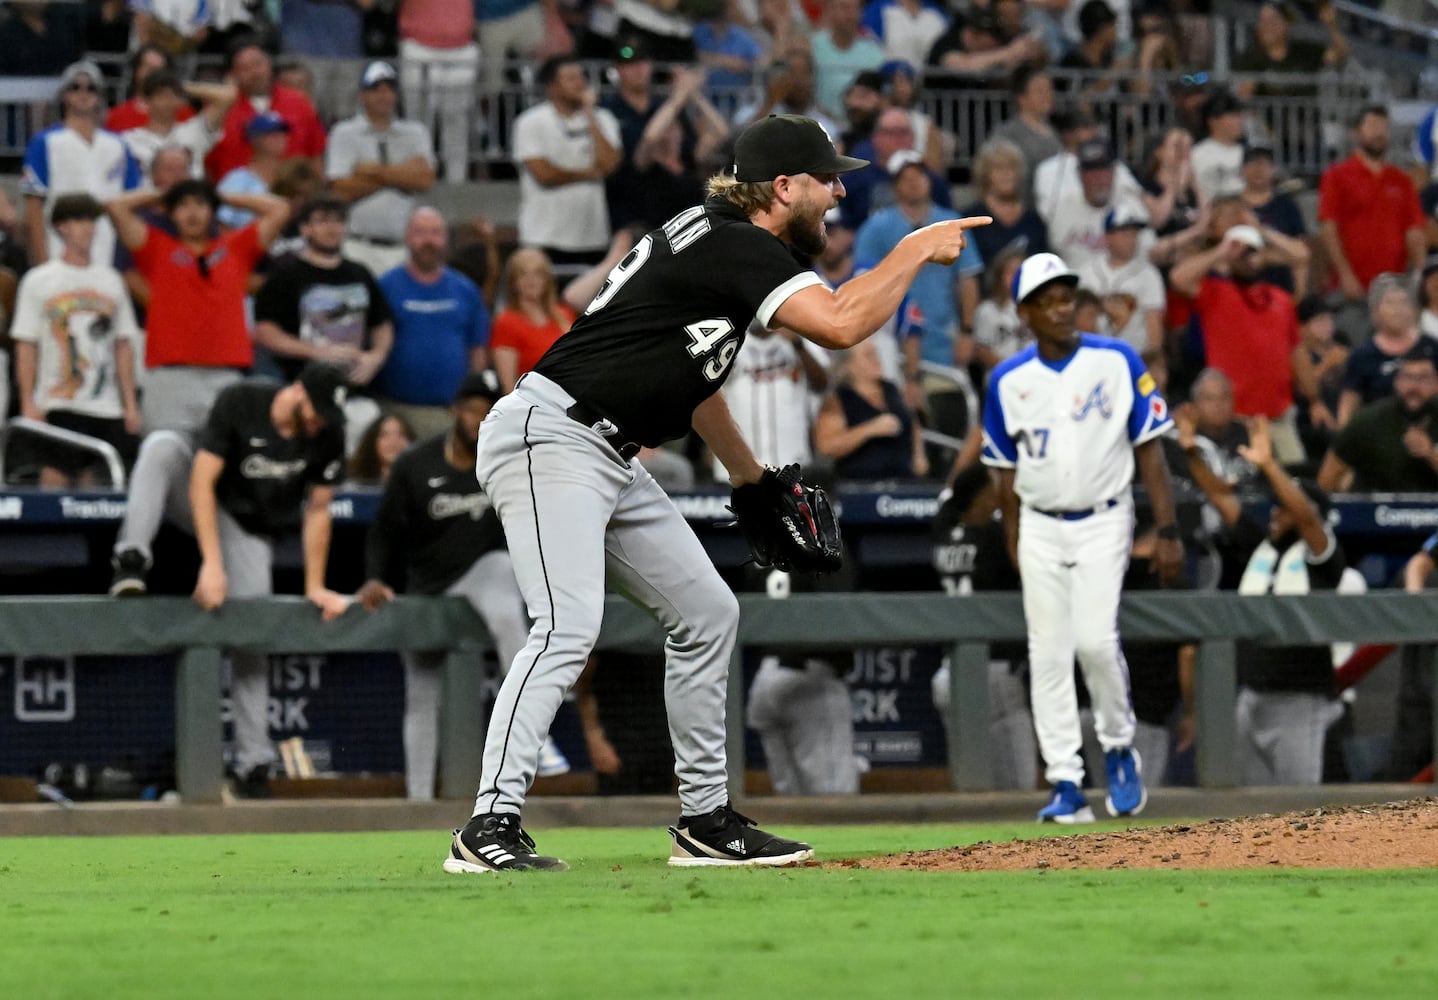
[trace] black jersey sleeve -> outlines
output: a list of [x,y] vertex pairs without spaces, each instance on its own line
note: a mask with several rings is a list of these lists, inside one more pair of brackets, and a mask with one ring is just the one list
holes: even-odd
[[1325,526],[1327,546],[1324,552],[1310,555],[1307,560],[1307,568],[1310,591],[1333,590],[1337,589],[1347,565],[1346,554],[1333,532],[1331,526]]
[[344,470],[344,458],[345,454],[343,429],[336,427],[325,427],[318,438],[314,442],[314,456],[306,471],[308,480],[312,485],[325,486],[334,486],[341,480]]
[[369,301],[366,319],[366,332],[383,323],[392,322],[393,314],[387,298],[371,272],[364,268],[364,282],[367,288]]
[[718,288],[738,296],[764,326],[771,325],[773,314],[788,297],[802,288],[823,283],[817,274],[801,265],[781,240],[755,225],[729,225],[720,227],[713,235],[714,244],[706,248],[703,240],[695,246],[705,250],[704,258],[695,262],[703,271],[704,277]]
[[198,440],[198,447],[228,461],[234,457],[236,437],[236,431],[242,421],[241,416],[243,383],[236,383],[221,391],[212,406]]

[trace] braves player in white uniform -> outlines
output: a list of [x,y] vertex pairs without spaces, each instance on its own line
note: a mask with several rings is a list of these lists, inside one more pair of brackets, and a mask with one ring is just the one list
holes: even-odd
[[1077,331],[1074,321],[1076,274],[1058,256],[1045,253],[1026,258],[1014,278],[1013,290],[1020,317],[1037,342],[995,367],[985,402],[983,463],[996,470],[1009,550],[1021,574],[1031,669],[1031,698],[1037,736],[1053,795],[1038,819],[1063,823],[1091,822],[1094,815],[1083,793],[1082,741],[1073,672],[1076,654],[1091,698],[1108,780],[1107,808],[1113,816],[1136,815],[1147,803],[1139,758],[1132,748],[1135,725],[1117,623],[1121,587],[1130,552],[1134,519],[1131,486],[1136,465],[1148,494],[1159,536],[1153,562],[1164,579],[1177,575],[1182,557],[1169,476],[1158,439],[1172,424],[1166,404],[1135,351],[1126,342]]
[[491,716],[474,814],[453,837],[445,871],[478,873],[524,869],[561,870],[565,862],[540,855],[520,824],[520,813],[550,722],[597,640],[606,582],[652,613],[667,631],[665,698],[683,810],[674,828],[670,865],[782,865],[812,857],[812,847],[758,830],[729,804],[725,755],[727,674],[737,630],[738,604],[681,514],[634,457],[641,446],[657,446],[695,429],[728,470],[732,485],[759,481],[763,473],[718,392],[753,320],[789,328],[829,349],[845,349],[871,335],[895,309],[924,263],[953,263],[965,243],[964,230],[992,221],[986,217],[940,223],[911,233],[877,268],[832,291],[793,257],[787,243],[812,256],[824,247],[823,216],[845,192],[839,175],[866,162],[838,155],[819,124],[803,116],[769,116],[745,129],[736,142],[733,174],[711,178],[708,199],[643,237],[613,271],[584,314],[495,408],[480,429],[477,475],[503,523],[518,580],[534,623],[529,640],[505,678]]

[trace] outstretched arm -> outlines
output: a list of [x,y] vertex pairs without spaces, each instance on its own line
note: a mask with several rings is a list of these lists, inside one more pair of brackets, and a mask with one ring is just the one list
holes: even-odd
[[922,267],[929,263],[950,265],[957,259],[966,241],[966,230],[993,222],[988,215],[935,223],[909,234],[874,268],[840,286],[835,292],[817,284],[807,287],[790,296],[776,311],[770,325],[788,327],[808,339],[830,349],[846,349],[872,335],[897,309]]

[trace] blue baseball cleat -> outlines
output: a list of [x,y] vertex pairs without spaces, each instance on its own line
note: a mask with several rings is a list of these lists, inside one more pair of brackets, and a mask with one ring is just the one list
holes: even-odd
[[1046,806],[1040,810],[1037,817],[1040,822],[1054,822],[1064,824],[1082,824],[1094,822],[1094,814],[1083,793],[1075,783],[1068,781],[1060,781],[1055,785],[1052,798]]
[[1142,778],[1141,760],[1139,754],[1131,748],[1106,751],[1105,760],[1108,783],[1108,792],[1105,801],[1108,812],[1115,817],[1124,817],[1136,815],[1146,806],[1147,794]]

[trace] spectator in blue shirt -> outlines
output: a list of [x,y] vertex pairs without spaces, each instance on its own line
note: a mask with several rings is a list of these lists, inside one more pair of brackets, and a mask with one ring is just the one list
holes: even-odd
[[[961,388],[951,380],[919,377],[921,360],[951,368],[965,368],[974,358],[972,323],[980,299],[979,278],[985,266],[974,242],[967,242],[953,267],[926,263],[911,285],[907,301],[910,314],[904,318],[922,325],[922,337],[903,339],[905,398],[910,408],[928,410],[931,426],[960,438],[966,432],[967,410]],[[934,203],[930,175],[918,150],[906,149],[893,154],[885,164],[892,179],[895,204],[872,215],[857,231],[855,257],[858,271],[872,268],[910,232],[934,222],[959,218],[957,212]]]
[[[925,265],[911,286],[909,299],[922,313],[925,333],[917,353],[921,356],[909,359],[905,374],[916,375],[919,358],[946,366],[967,365],[973,347],[964,331],[971,329],[971,321],[979,301],[979,276],[985,266],[974,241],[968,241],[952,268],[933,264]],[[933,201],[929,174],[917,150],[902,150],[890,157],[887,166],[893,180],[895,204],[872,215],[858,230],[854,254],[859,271],[872,268],[909,233],[931,223],[960,217],[952,210],[938,205]]]
[[448,405],[467,373],[488,368],[489,313],[475,284],[446,265],[448,237],[443,215],[431,207],[420,207],[410,216],[405,235],[407,262],[383,274],[378,283],[389,304],[395,326],[394,347],[374,383],[384,406],[410,423],[421,438],[441,432],[452,420]]

